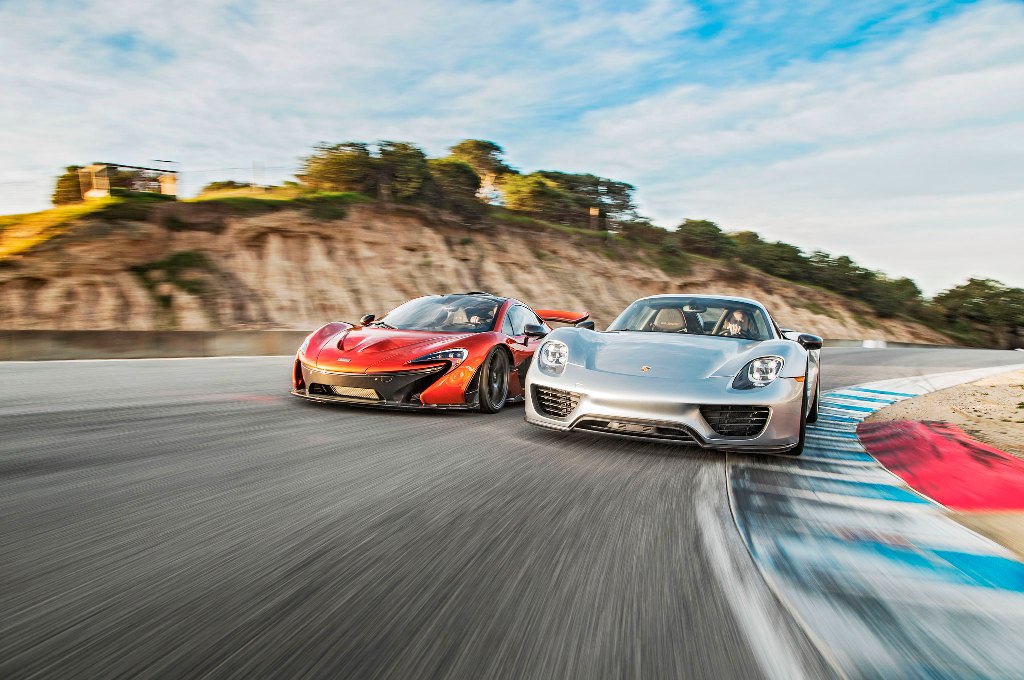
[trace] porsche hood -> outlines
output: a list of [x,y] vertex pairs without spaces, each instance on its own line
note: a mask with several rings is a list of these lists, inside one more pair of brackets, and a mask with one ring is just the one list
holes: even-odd
[[714,376],[733,376],[750,360],[758,356],[778,355],[786,359],[785,376],[792,371],[803,372],[803,366],[797,362],[790,363],[793,343],[782,340],[755,341],[711,336],[621,331],[599,333],[580,329],[559,329],[548,337],[565,342],[570,346],[569,362],[599,373],[635,376],[641,374],[649,377],[680,381],[700,380]]

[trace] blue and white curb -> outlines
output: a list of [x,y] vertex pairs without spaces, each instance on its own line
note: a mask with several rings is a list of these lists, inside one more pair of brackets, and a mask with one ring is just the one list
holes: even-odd
[[914,492],[864,450],[856,435],[856,426],[867,416],[892,402],[1017,368],[1003,367],[884,381],[830,391],[821,395],[819,421],[808,428],[806,448],[799,459],[730,456],[729,477],[732,512],[752,558],[770,585],[845,676],[862,678],[1024,678],[1024,565],[1006,549],[952,521],[944,508]]

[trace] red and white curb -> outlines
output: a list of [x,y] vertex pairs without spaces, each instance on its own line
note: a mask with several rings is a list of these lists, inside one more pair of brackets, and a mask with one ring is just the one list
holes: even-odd
[[866,452],[856,435],[857,425],[872,412],[897,401],[1020,367],[1008,366],[875,382],[822,393],[819,422],[809,428],[805,452],[800,458],[730,457],[729,480],[733,516],[750,553],[765,579],[842,673],[850,677],[1020,678],[1024,669],[1024,566],[1010,551],[954,522],[945,508],[913,491]]

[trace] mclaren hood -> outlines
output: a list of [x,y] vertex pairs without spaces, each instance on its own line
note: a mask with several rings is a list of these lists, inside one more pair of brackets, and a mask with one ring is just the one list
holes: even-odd
[[467,336],[463,334],[441,333],[425,331],[407,331],[370,327],[348,329],[339,333],[324,344],[316,359],[316,368],[340,372],[358,372],[392,370],[401,370],[410,361],[426,354],[454,346]]

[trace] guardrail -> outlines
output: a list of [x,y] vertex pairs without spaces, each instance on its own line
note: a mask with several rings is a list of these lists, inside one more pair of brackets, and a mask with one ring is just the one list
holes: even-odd
[[132,359],[143,358],[288,355],[294,353],[309,331],[285,331],[281,330],[249,331],[89,331],[13,330],[0,332],[0,360]]
[[[156,358],[234,356],[292,355],[309,331],[273,330],[229,331],[138,331],[92,330],[60,331],[54,330],[0,330],[0,361]],[[949,346],[867,340],[832,339],[824,341],[827,347],[945,347]]]

